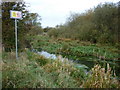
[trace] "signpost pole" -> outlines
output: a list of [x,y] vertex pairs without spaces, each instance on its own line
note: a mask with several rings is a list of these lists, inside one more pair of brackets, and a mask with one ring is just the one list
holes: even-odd
[[22,13],[23,12],[19,11],[10,10],[10,18],[15,19],[15,40],[16,52],[16,61],[18,58],[18,51],[17,38],[17,19],[22,19]]
[[17,19],[15,19],[15,39],[16,37],[15,41],[16,45],[15,43],[16,47],[16,59],[18,59],[18,53],[17,40]]

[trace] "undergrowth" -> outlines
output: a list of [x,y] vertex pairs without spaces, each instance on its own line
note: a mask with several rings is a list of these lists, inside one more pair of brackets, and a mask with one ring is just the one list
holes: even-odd
[[[12,62],[12,59],[7,59],[7,53],[5,58],[3,58],[2,65],[2,84],[3,88],[120,88],[119,83],[115,77],[113,77],[109,65],[107,71],[99,65],[96,65],[91,71],[93,72],[87,74],[84,70],[83,68],[78,68],[74,67],[74,63],[70,62],[67,59],[63,61],[61,57],[57,57],[59,58],[55,60],[47,59],[45,57],[37,55],[38,54],[27,52],[27,54],[25,53],[21,53],[18,61],[13,60]],[[7,62],[7,60],[11,60],[11,62]],[[13,51],[12,53],[14,53]]]

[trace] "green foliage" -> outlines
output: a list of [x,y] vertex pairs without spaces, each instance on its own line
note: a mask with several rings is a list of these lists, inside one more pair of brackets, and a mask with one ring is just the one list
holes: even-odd
[[43,69],[38,65],[37,64],[36,62],[22,61],[21,63],[21,61],[17,63],[7,64],[3,65],[3,69],[4,67],[3,71],[2,84],[3,88],[36,88],[51,87],[56,87],[56,86],[52,80],[51,75],[50,76],[47,72],[46,74]]
[[50,29],[48,32],[48,34],[51,38],[52,36],[56,38],[57,36],[58,38],[58,30],[54,29]]
[[[83,68],[79,68],[79,69],[75,67],[74,68],[74,64],[69,62],[70,61],[66,60],[62,61],[62,59],[60,55],[59,58],[53,62],[51,63],[46,64],[44,67],[45,70],[50,73],[56,73],[58,76],[54,79],[57,79],[57,83],[61,86],[59,87],[73,87],[77,86],[78,82],[80,84],[82,84],[82,80],[85,80],[86,75]],[[69,82],[71,83],[68,83]]]
[[29,47],[30,49],[30,41],[27,40],[27,37],[30,35],[34,35],[42,33],[42,30],[40,25],[42,25],[39,22],[41,19],[38,14],[34,13],[29,13],[26,8],[27,8],[27,6],[25,2],[2,2],[1,6],[2,4],[2,38],[3,46],[5,49],[5,51],[11,51],[15,50],[15,39],[14,26],[15,28],[14,21],[15,23],[14,19],[11,19],[10,16],[10,10],[13,10],[22,11],[23,16],[21,20],[17,20],[18,26],[18,46],[19,50],[22,49],[22,51],[25,47]]
[[104,4],[100,4],[96,7],[93,9],[91,9],[87,11],[84,13],[80,14],[72,13],[67,20],[67,22],[63,25],[59,26],[56,28],[57,36],[59,37],[70,38],[79,40],[84,41],[89,41],[93,43],[95,43],[110,44],[115,45],[115,43],[118,43],[118,31],[119,33],[118,26],[118,14],[119,16],[118,10],[117,3],[106,3]]
[[67,44],[63,44],[62,49],[61,47],[61,52],[69,52],[70,50],[70,46]]
[[29,60],[31,61],[34,57],[34,53],[27,49],[26,48],[26,53]]
[[[43,63],[43,60],[46,60],[41,56],[34,55],[33,54],[34,58],[32,56],[30,60],[28,60],[26,55],[25,54],[20,54],[19,61],[5,62],[5,60],[2,61],[4,62],[0,62],[0,65],[2,65],[2,87],[5,88],[80,88],[118,88],[120,87],[119,84],[118,80],[114,79],[116,78],[112,76],[111,69],[108,63],[107,68],[106,72],[105,69],[98,65],[94,66],[93,70],[92,68],[92,73],[88,73],[87,76],[83,68],[80,68],[76,67],[74,63],[70,62],[66,59],[62,61],[61,55],[60,57],[59,55],[58,59],[54,60],[46,59],[49,62],[45,63],[47,64]],[[39,60],[36,59],[40,58],[39,59]]]
[[[15,47],[14,42],[15,42],[15,38],[14,40],[15,37],[14,32],[14,26],[13,28],[14,24],[14,20],[10,19],[10,10],[12,10],[12,6],[16,4],[15,2],[10,2],[12,3],[6,2],[7,3],[4,2],[0,5],[2,5],[2,41],[4,45],[6,51],[6,47],[8,50],[9,51]],[[18,5],[20,5],[19,3]],[[19,7],[18,9],[20,9]]]
[[[78,42],[77,40],[73,40],[69,39],[61,38],[56,39],[50,38],[47,36],[42,36],[38,35],[40,36],[36,36],[32,42],[33,44],[33,48],[41,48],[41,49],[46,51],[50,53],[55,53],[62,54],[62,55],[67,57],[72,56],[72,60],[74,56],[75,57],[78,57],[73,59],[77,60],[76,59],[81,57],[82,56],[93,56],[98,58],[103,57],[104,60],[114,60],[115,58],[115,61],[118,57],[118,52],[119,52],[117,48],[109,46],[99,46],[99,43],[98,45],[96,44],[92,44],[89,42]],[[114,49],[116,50],[114,53]]]
[[37,62],[40,66],[44,66],[46,64],[50,62],[50,60],[46,59],[46,58],[35,53],[30,51],[31,50],[26,50],[27,58],[28,60]]
[[[115,67],[115,71],[118,72],[119,72],[119,66],[117,60],[118,62],[119,55],[119,51],[116,47],[112,46],[110,46],[106,45],[106,46],[99,44],[93,44],[89,42],[84,42],[86,41],[82,42],[77,40],[75,40],[64,38],[60,38],[54,39],[56,38],[51,38],[47,36],[37,35],[39,36],[34,37],[33,42],[32,40],[33,46],[33,48],[37,49],[41,48],[41,50],[46,51],[49,53],[58,55],[59,54],[71,60],[71,59],[75,61],[76,62],[84,64],[89,67],[89,69],[93,67],[95,63],[98,63],[102,65],[105,63],[109,63],[111,66],[113,70],[113,66]],[[118,73],[117,74],[118,76]]]
[[[63,63],[60,59],[60,57],[58,60],[50,62],[52,61],[50,59],[46,59],[41,56],[39,56],[39,59],[37,55],[35,55],[33,59],[31,56],[31,60],[28,60],[24,53],[24,56],[20,57],[18,62],[4,62],[4,60],[2,64],[3,68],[3,73],[2,82],[3,88],[61,88],[59,87],[63,88],[78,87],[80,86],[77,84],[82,84],[82,79],[79,77],[85,77],[85,75],[84,71],[81,72],[74,67],[72,63],[69,63],[69,61],[64,61]],[[43,60],[45,60],[47,61],[46,65]],[[81,79],[80,83],[79,80],[75,78],[79,78]],[[79,76],[77,73],[81,74]],[[76,76],[75,76],[76,74],[78,75]],[[84,76],[82,75],[83,73],[84,75]]]
[[43,66],[50,62],[51,61],[42,56],[36,55],[35,55],[33,59],[34,60],[41,66]]

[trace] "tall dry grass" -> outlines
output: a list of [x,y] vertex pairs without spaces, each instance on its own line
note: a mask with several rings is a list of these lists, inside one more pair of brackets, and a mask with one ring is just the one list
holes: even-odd
[[94,68],[92,68],[91,72],[92,70],[92,74],[89,74],[89,79],[88,77],[87,81],[84,81],[83,87],[88,88],[120,88],[120,84],[117,79],[114,79],[116,78],[112,76],[112,72],[110,67],[108,63],[107,66],[107,70],[104,69],[106,68],[104,68],[99,65],[95,65]]

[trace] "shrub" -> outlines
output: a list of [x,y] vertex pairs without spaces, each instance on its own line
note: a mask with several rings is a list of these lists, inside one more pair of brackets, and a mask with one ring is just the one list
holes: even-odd
[[58,37],[58,30],[54,29],[51,29],[48,33],[48,34],[51,38],[53,36],[54,37]]
[[51,61],[52,60],[46,59],[44,56],[36,55],[35,54],[34,59],[40,66],[43,66]]
[[71,53],[71,49],[70,45],[66,44],[65,43],[59,51],[61,54],[62,52],[62,55],[66,56],[64,55],[69,55]]
[[20,61],[16,63],[15,62],[11,63],[5,63],[3,66],[3,71],[2,84],[3,88],[36,88],[51,87],[57,87],[55,83],[52,80],[52,76],[44,71],[44,69],[41,69],[43,68],[39,66],[35,61],[23,60],[24,61]]
[[88,81],[84,81],[83,87],[90,88],[120,88],[119,83],[116,79],[112,77],[111,68],[110,69],[109,64],[107,64],[107,70],[105,73],[105,68],[103,68],[99,65],[95,65],[93,69],[92,67],[92,74],[90,74],[88,79],[86,80]]
[[[74,64],[73,63],[68,61],[69,60],[63,60],[62,62],[62,58],[57,58],[59,59],[54,61],[54,62],[46,64],[43,68],[47,71],[46,72],[52,73],[56,73],[57,75],[57,77],[55,77],[55,80],[58,80],[57,83],[60,84],[61,87],[61,83],[59,82],[59,78],[65,78],[60,80],[62,81],[63,80],[62,84],[63,83],[64,83],[63,86],[65,85],[66,86],[71,86],[71,84],[74,83],[72,86],[76,87],[75,86],[78,84],[76,83],[82,84],[82,80],[84,80],[86,76],[85,72],[84,72],[83,68],[79,68],[79,69],[74,67]],[[62,74],[63,77],[61,77]],[[71,79],[70,80],[70,81],[67,80]],[[65,84],[66,81],[67,84]]]
[[50,63],[50,60],[45,58],[45,57],[40,55],[36,53],[34,53],[29,50],[27,50],[28,59],[31,61],[35,61],[36,62],[41,66],[42,66],[48,63],[49,61]]

